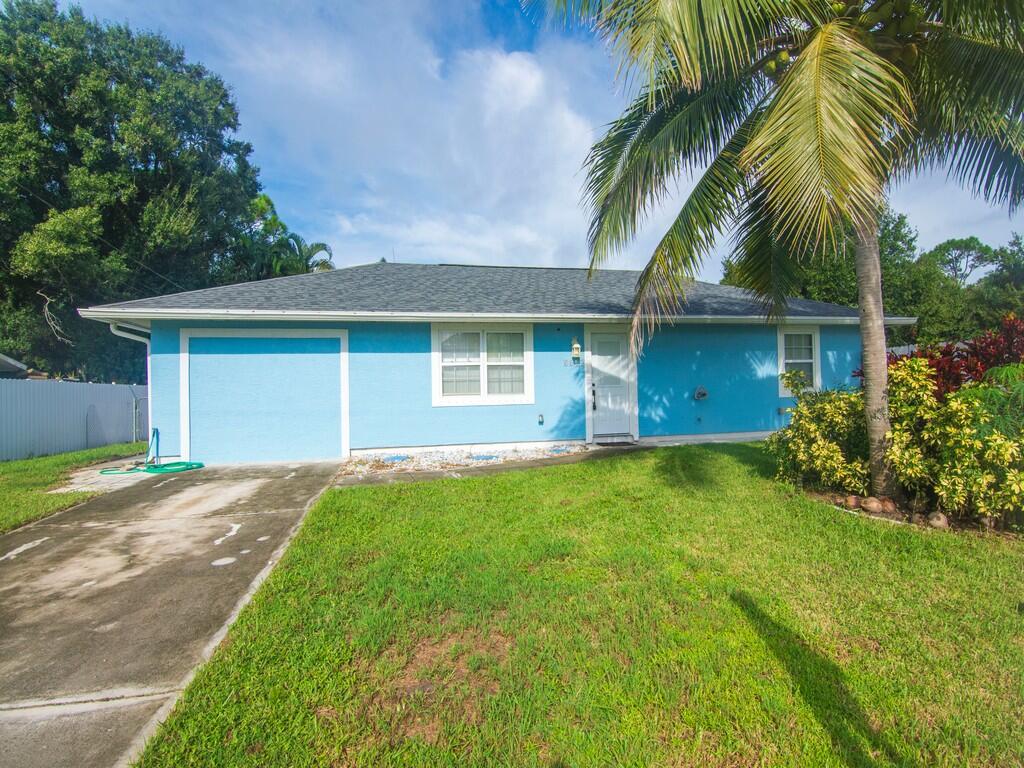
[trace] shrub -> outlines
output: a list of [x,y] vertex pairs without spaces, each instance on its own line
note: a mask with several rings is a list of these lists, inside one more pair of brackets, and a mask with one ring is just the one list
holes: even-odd
[[[926,359],[936,373],[935,386],[940,399],[970,383],[984,381],[987,372],[994,367],[1024,363],[1024,320],[1011,313],[1004,317],[998,329],[986,332],[968,341],[923,348],[918,350],[910,356]],[[890,356],[890,368],[906,357]]]
[[800,370],[783,373],[784,384],[797,397],[789,426],[768,438],[768,449],[776,458],[780,479],[805,480],[820,487],[839,489],[852,493],[865,494],[869,478],[866,426],[862,394],[857,390],[832,390],[817,392],[808,389],[805,375]]
[[940,402],[934,388],[935,372],[924,358],[912,358],[890,367],[890,417],[892,422],[891,443],[888,455],[891,468],[903,487],[929,500],[948,513],[959,516],[975,514],[986,517],[1019,508],[1024,497],[1021,493],[1022,451],[1019,443],[992,426],[992,412],[985,403],[998,400],[995,386],[987,383],[970,385],[948,395],[945,402]]
[[[890,366],[889,403],[891,426],[888,460],[898,482],[909,494],[954,516],[992,516],[1024,509],[1024,448],[1021,441],[1024,395],[1024,365],[994,367],[983,382],[968,384],[940,399],[936,386],[937,372],[927,359],[912,356]],[[861,392],[844,390],[813,393],[795,381],[797,398],[790,425],[771,436],[767,444],[777,460],[780,476],[807,480],[828,488],[864,494],[868,486],[867,443]]]
[[991,417],[990,427],[1015,440],[1024,439],[1024,362],[988,369],[983,380],[987,386],[971,387],[963,390],[967,396],[979,399]]

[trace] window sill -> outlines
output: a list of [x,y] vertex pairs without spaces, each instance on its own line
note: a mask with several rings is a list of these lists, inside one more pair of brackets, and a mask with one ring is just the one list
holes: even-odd
[[512,396],[459,396],[437,397],[433,398],[432,407],[458,407],[524,405],[534,404],[534,397],[527,395],[514,395]]
[[[779,392],[779,399],[795,399],[796,397],[793,393],[780,387]],[[816,393],[822,391],[822,386],[811,386],[807,387],[807,391]]]

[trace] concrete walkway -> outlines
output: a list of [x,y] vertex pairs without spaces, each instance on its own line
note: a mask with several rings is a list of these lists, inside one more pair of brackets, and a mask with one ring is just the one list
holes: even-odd
[[335,475],[337,464],[206,469],[177,475],[152,476],[5,535],[0,542],[0,767],[108,766],[124,764],[168,710],[197,667],[212,652],[236,614],[280,554],[308,505]]

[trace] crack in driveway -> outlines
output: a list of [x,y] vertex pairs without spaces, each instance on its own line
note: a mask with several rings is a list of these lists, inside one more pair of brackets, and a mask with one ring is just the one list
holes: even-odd
[[53,715],[87,711],[94,709],[165,698],[180,693],[181,688],[115,688],[86,693],[73,696],[6,702],[0,702],[0,721],[27,716],[37,716],[42,713]]

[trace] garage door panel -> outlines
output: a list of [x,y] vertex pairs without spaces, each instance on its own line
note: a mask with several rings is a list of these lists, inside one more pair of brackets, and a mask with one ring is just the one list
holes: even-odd
[[196,336],[189,339],[189,424],[191,459],[210,463],[334,459],[341,456],[341,340],[337,337],[236,337]]

